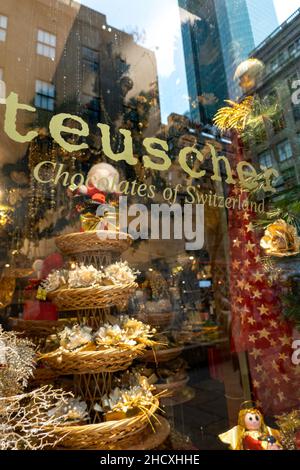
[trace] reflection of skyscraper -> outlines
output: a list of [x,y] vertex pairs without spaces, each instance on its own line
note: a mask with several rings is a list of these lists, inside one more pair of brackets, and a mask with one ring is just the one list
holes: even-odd
[[276,14],[273,0],[246,0],[253,36],[255,47],[259,44],[278,27],[278,20]]
[[[190,114],[193,119],[203,122],[210,121],[214,112],[222,103],[223,99],[227,97],[236,98],[239,93],[239,89],[233,78],[236,67],[242,61],[247,58],[251,50],[267,37],[278,25],[274,7],[273,0],[178,0],[181,15],[183,43],[185,55],[187,79],[190,101]],[[216,98],[212,104],[213,95]]]
[[239,95],[239,90],[233,79],[235,70],[238,64],[245,59],[246,59],[251,51],[255,47],[277,28],[278,23],[273,2],[273,0],[214,0],[216,7],[221,42],[230,98],[235,98]]
[[216,14],[214,0],[179,0],[182,33],[190,106],[190,116],[192,120],[206,124],[210,122],[217,109],[218,109],[227,95],[226,78],[222,55],[222,52]]

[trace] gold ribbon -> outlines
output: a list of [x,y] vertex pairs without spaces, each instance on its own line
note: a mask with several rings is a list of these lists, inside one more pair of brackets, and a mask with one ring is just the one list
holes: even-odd
[[80,215],[81,225],[83,231],[92,231],[97,229],[98,224],[102,222],[109,225],[109,229],[113,229],[118,230],[118,228],[115,224],[115,214],[113,213],[106,212],[104,216],[97,216],[91,213],[88,213]]

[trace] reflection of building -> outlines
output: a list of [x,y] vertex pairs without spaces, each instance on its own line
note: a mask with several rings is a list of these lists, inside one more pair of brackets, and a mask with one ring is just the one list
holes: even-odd
[[209,123],[217,110],[222,104],[227,95],[226,79],[221,47],[215,7],[213,0],[204,1],[194,0],[179,0],[183,44],[184,50],[186,71],[190,105],[190,116],[193,121],[205,124]]
[[[4,260],[7,253],[7,240],[12,239],[12,246],[24,246],[25,251],[36,256],[37,245],[41,257],[53,249],[53,245],[44,241],[57,235],[69,222],[71,215],[70,199],[63,184],[56,184],[50,176],[47,184],[39,185],[33,175],[33,167],[41,161],[50,161],[63,164],[65,172],[85,174],[94,163],[102,158],[101,133],[96,125],[99,121],[110,125],[113,150],[118,151],[122,148],[122,137],[117,129],[126,127],[132,131],[135,142],[147,135],[155,135],[160,125],[160,114],[157,96],[157,73],[154,53],[136,44],[132,36],[108,25],[105,16],[73,1],[57,0],[1,0],[0,12],[0,99],[15,91],[19,96],[19,102],[34,106],[35,112],[19,111],[17,117],[17,130],[24,135],[31,129],[39,129],[39,136],[30,143],[19,144],[10,139],[4,131],[4,120],[5,106],[0,104],[0,186],[6,189],[1,192],[15,208],[13,223],[8,228],[13,235],[0,232],[0,254]],[[84,154],[67,154],[50,139],[48,129],[51,116],[62,112],[81,116],[89,127],[89,135],[85,138],[88,148]],[[135,167],[120,163],[117,168],[121,172],[135,176]],[[65,139],[76,139],[72,133],[65,133]]]
[[235,70],[238,64],[243,60],[248,57],[250,51],[267,37],[278,25],[273,0],[215,0],[222,49],[230,98],[235,98],[238,94],[238,88],[233,79]]
[[277,18],[273,0],[246,0],[247,7],[255,46],[257,46],[270,34],[278,27],[278,20]]
[[[24,112],[19,120],[19,129],[25,131],[31,125],[46,126],[52,114],[63,111],[81,115],[92,124],[98,121],[105,122],[116,122],[123,113],[129,110],[139,118],[139,113],[134,101],[141,93],[155,93],[157,78],[156,63],[154,53],[134,43],[133,36],[109,26],[104,15],[74,2],[50,0],[2,0],[0,10],[0,79],[6,83],[6,95],[13,91],[18,93],[20,102],[33,104],[38,110],[37,116]],[[4,134],[1,138],[1,147],[6,161],[16,161],[25,151],[25,147],[14,145]],[[157,105],[151,107],[147,130],[151,135],[156,131],[160,123],[159,109]],[[0,120],[3,124],[3,115],[4,107],[0,108]]]
[[293,103],[292,95],[295,90],[292,83],[300,79],[300,68],[299,64],[300,50],[300,8],[268,38],[250,54],[265,63],[265,72],[255,91],[260,97],[271,96],[275,95],[279,102],[282,110],[281,128],[270,130],[267,140],[253,146],[251,152],[261,166],[277,168],[281,176],[278,182],[280,189],[287,189],[300,183],[300,104]]
[[250,51],[275,29],[278,25],[274,7],[273,0],[179,0],[179,5],[181,9],[182,33],[186,64],[187,81],[190,100],[190,114],[193,120],[200,121],[205,123],[210,120],[216,110],[228,96],[235,99],[238,94],[238,88],[234,80],[234,72],[238,64],[247,57]]

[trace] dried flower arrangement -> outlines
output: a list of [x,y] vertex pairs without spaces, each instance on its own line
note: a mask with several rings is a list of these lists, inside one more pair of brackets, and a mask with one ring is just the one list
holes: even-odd
[[120,261],[122,262],[117,262],[106,267],[104,271],[105,278],[113,284],[122,284],[131,283],[135,281],[139,271],[134,270],[128,266],[128,262],[124,262]]
[[9,397],[0,397],[0,427],[1,431],[0,440],[0,450],[23,450],[21,449],[36,450],[42,449],[45,447],[53,446],[58,442],[51,430],[54,426],[62,424],[65,420],[61,415],[57,416],[48,413],[57,403],[66,403],[71,394],[58,389],[54,389],[50,386],[43,386],[31,392]]
[[38,295],[41,296],[41,291],[52,292],[60,288],[75,288],[94,287],[106,285],[120,285],[132,283],[135,281],[138,272],[130,268],[127,262],[117,262],[107,267],[103,270],[98,270],[91,265],[87,266],[83,264],[76,264],[73,269],[68,270],[66,269],[52,271],[41,284]]
[[95,410],[103,413],[105,421],[123,419],[137,415],[141,412],[148,416],[148,411],[152,404],[153,400],[153,393],[152,395],[153,386],[150,385],[145,377],[138,374],[129,374],[129,380],[130,384],[126,386],[116,386],[110,393],[103,396],[99,404],[94,405]]
[[84,403],[74,399],[72,394],[59,389],[55,389],[51,386],[40,387],[30,392],[24,392],[26,386],[35,366],[35,356],[34,345],[28,340],[21,338],[14,332],[6,332],[0,329],[0,450],[13,450],[26,449],[35,450],[56,445],[57,439],[51,430],[54,426],[61,425],[71,421],[81,421],[86,417]]
[[32,375],[35,362],[34,344],[26,339],[20,338],[13,332],[4,332],[0,325],[0,397],[13,395],[22,391],[27,385],[28,380]]
[[130,347],[139,344],[146,346],[151,346],[156,343],[151,338],[156,332],[156,330],[138,320],[125,316],[121,316],[118,323],[113,325],[107,323],[100,327],[95,334],[95,340],[98,347],[108,347],[112,346],[117,347],[119,346],[124,347]]
[[66,327],[58,333],[59,342],[61,347],[67,350],[71,351],[81,349],[86,347],[93,342],[92,328],[76,324],[71,327]]
[[295,255],[299,253],[300,245],[300,239],[297,234],[297,228],[293,225],[286,223],[283,219],[278,219],[266,227],[264,235],[260,242],[261,247],[266,250],[266,253],[270,255],[282,257],[285,256]]
[[133,368],[134,372],[138,373],[146,377],[149,384],[156,386],[157,385],[165,385],[183,381],[187,378],[187,372],[186,372],[188,365],[186,361],[180,357],[173,360],[169,361],[165,365],[164,363],[155,365],[146,364],[148,365],[141,364]]
[[91,328],[84,325],[80,325],[76,324],[71,327],[66,327],[55,336],[49,338],[50,342],[61,350],[68,351],[78,351],[97,350],[105,348],[130,348],[139,345],[146,347],[156,344],[152,339],[156,331],[149,326],[139,321],[126,316],[120,316],[118,320],[114,317],[110,316],[110,323],[106,323],[93,333]]
[[79,398],[74,398],[72,397],[66,400],[59,402],[52,408],[48,412],[48,416],[53,417],[59,419],[59,423],[68,425],[72,423],[77,423],[85,421],[88,419],[87,404]]

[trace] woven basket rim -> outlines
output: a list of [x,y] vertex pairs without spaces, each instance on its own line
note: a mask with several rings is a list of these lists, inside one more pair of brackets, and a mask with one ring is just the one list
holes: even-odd
[[[87,231],[77,232],[72,232],[65,234],[59,235],[55,240],[59,240],[73,236],[80,236],[81,238],[88,237],[88,236],[84,234],[88,234],[105,233],[113,233],[119,235],[119,234],[126,235],[126,238],[124,238],[120,239],[126,241],[126,239],[134,240],[133,239],[133,237],[128,233],[120,231],[110,230],[85,230]],[[116,238],[117,241],[119,239],[117,238]],[[115,239],[110,239],[110,240],[114,240]],[[98,239],[101,240],[101,238]]]
[[141,358],[141,360],[146,361],[155,362],[159,363],[159,359],[162,363],[164,358],[164,360],[172,360],[168,357],[170,356],[171,358],[175,358],[183,351],[184,347],[182,346],[177,346],[175,347],[166,349],[156,350],[154,349],[150,350],[146,350]]
[[[129,247],[133,241],[133,237],[129,233],[110,230],[90,230],[92,231],[72,232],[58,236],[55,240],[56,245],[63,253],[70,254],[77,254],[82,252],[109,251],[122,251],[126,245]],[[97,236],[97,233],[101,234],[102,233],[106,235],[112,234],[116,237],[111,238],[107,237],[102,238]],[[121,234],[124,238],[120,238]]]
[[177,346],[175,347],[162,349],[156,350],[149,350],[149,354],[150,352],[156,355],[160,355],[162,356],[177,352],[181,352],[184,349],[183,346]]
[[64,294],[66,293],[71,294],[76,292],[76,293],[80,292],[82,294],[94,292],[106,292],[110,290],[112,291],[117,290],[123,289],[136,288],[137,286],[136,282],[132,282],[130,283],[118,284],[114,284],[99,286],[82,287],[76,288],[60,288],[53,291],[47,293],[47,298],[48,296],[50,300],[56,296],[60,294]]
[[167,311],[159,312],[158,311],[152,312],[145,311],[145,314],[149,316],[167,316],[167,315],[171,316],[175,314],[175,313],[172,309],[171,311]]
[[155,413],[159,406],[159,401],[157,397],[153,394],[151,406],[150,404],[147,415],[141,412],[134,416],[135,417],[126,418],[119,420],[113,420],[99,423],[82,425],[63,425],[59,426],[59,425],[51,427],[55,431],[68,434],[72,433],[79,434],[86,432],[93,431],[91,432],[100,431],[110,431],[111,429],[115,431],[119,428],[123,429],[138,422],[143,422],[151,417]]
[[178,388],[187,384],[189,380],[189,377],[187,373],[185,377],[186,378],[184,378],[180,380],[167,383],[155,384],[154,385],[154,386],[158,392],[162,391],[163,390],[170,390]]
[[142,344],[138,344],[127,348],[126,347],[122,348],[123,349],[114,347],[99,349],[87,351],[81,350],[83,351],[72,351],[64,350],[59,348],[55,350],[48,353],[41,353],[38,360],[45,360],[48,358],[52,358],[65,356],[69,359],[76,357],[88,358],[97,357],[102,357],[106,355],[113,355],[114,353],[119,354],[127,352],[134,352],[141,351],[146,347]]

